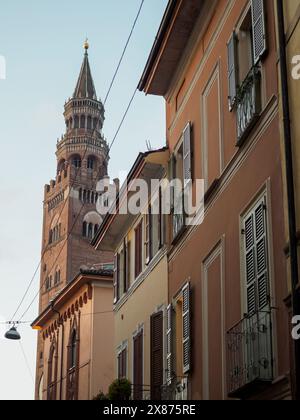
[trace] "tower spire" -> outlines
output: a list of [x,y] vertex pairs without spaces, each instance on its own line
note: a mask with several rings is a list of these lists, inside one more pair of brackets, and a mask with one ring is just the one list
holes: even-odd
[[78,80],[75,91],[74,90],[73,98],[84,98],[97,100],[97,96],[93,80],[89,63],[88,55],[89,43],[87,38],[83,46],[85,51],[84,56],[83,62]]

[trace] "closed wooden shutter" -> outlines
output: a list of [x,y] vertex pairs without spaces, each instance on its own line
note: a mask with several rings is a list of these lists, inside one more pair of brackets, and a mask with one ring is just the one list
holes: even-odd
[[118,358],[118,379],[122,379],[127,377],[127,349],[125,348],[119,353]]
[[161,388],[163,384],[163,314],[164,313],[160,312],[151,316],[151,400],[161,400]]
[[184,188],[189,184],[192,179],[192,154],[191,139],[191,135],[192,127],[190,121],[184,130],[183,135],[183,162],[184,184]]
[[126,290],[127,292],[130,286],[131,267],[131,242],[129,241],[126,245],[126,269],[125,284]]
[[[176,178],[176,160],[175,155],[172,155],[170,160],[169,163],[169,182],[171,183],[173,179],[174,181]],[[170,191],[170,208],[171,212],[173,212],[175,203],[175,192],[174,188],[171,188]]]
[[235,104],[237,95],[238,79],[238,71],[237,48],[237,40],[235,32],[234,32],[231,37],[229,41],[227,46],[228,62],[228,85],[229,93],[228,97],[229,103],[229,108],[231,111]]
[[159,206],[158,225],[158,230],[159,246],[159,250],[164,244],[164,221],[163,208],[162,193],[162,189],[160,186],[159,191]]
[[116,254],[114,260],[114,304],[116,304],[118,302],[119,298],[119,277],[120,263],[120,259],[119,254]]
[[134,349],[134,372],[133,374],[134,378],[134,382],[133,386],[134,390],[134,400],[142,400],[143,396],[143,332],[140,332],[139,334],[134,337],[134,341],[133,345]]
[[128,264],[127,255],[127,244],[125,239],[124,238],[123,245],[123,250],[124,255],[123,256],[124,260],[123,281],[123,293],[125,294],[127,291],[127,262]]
[[265,15],[264,4],[264,0],[251,0],[252,19],[253,41],[253,49],[254,63],[257,64],[260,59],[267,49],[266,34]]
[[250,315],[258,311],[264,310],[269,305],[269,285],[267,231],[265,198],[263,198],[245,218],[244,226],[245,244],[245,266],[246,288],[246,295],[247,313]]
[[183,328],[183,371],[184,375],[190,371],[191,363],[191,341],[190,334],[191,336],[190,327],[190,283],[188,282],[184,287],[182,291],[183,302],[182,306]]
[[168,385],[171,385],[173,378],[173,364],[172,345],[172,341],[173,337],[172,332],[172,318],[173,314],[172,305],[167,306],[167,321],[166,342],[167,346],[166,357],[166,381]]
[[136,278],[141,274],[142,270],[142,236],[143,238],[142,229],[142,221],[138,226],[135,231],[135,276]]
[[145,234],[146,238],[145,242],[146,260],[146,264],[149,264],[152,258],[152,213],[151,206],[149,206],[148,211],[145,218]]

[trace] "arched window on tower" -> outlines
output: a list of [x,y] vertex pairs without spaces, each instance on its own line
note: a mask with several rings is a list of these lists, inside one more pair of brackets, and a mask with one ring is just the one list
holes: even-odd
[[82,236],[85,237],[87,237],[87,222],[84,221],[83,224]]
[[80,118],[80,128],[84,129],[86,125],[86,118],[83,114]]
[[80,117],[76,116],[74,118],[74,128],[77,129],[79,128],[79,118]]
[[93,129],[96,130],[98,125],[98,120],[99,119],[95,118],[93,120]]
[[90,156],[89,158],[88,156],[87,165],[87,169],[91,170],[95,169],[95,158],[94,156]]
[[92,120],[91,116],[88,116],[87,119],[87,129],[91,130],[92,128]]
[[77,169],[81,168],[81,157],[78,155],[74,155],[72,158],[72,165]]
[[89,239],[93,239],[93,232],[94,230],[93,225],[91,222],[88,226],[88,237]]
[[70,130],[73,129],[73,120],[74,119],[70,118],[69,123],[69,128]]

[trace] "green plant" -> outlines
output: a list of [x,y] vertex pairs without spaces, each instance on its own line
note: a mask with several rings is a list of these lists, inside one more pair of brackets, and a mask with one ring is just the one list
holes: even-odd
[[107,395],[106,395],[101,391],[100,390],[99,394],[92,399],[94,401],[108,401],[109,399]]
[[108,396],[109,400],[114,401],[120,401],[129,400],[131,395],[131,382],[126,379],[117,379],[110,385],[109,390]]

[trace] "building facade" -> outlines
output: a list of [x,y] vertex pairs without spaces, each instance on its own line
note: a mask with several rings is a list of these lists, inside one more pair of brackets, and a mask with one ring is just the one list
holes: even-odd
[[111,355],[114,340],[112,307],[113,293],[112,271],[96,270],[82,270],[52,301],[50,305],[42,312],[34,322],[33,327],[41,330],[40,335],[43,350],[38,355],[37,366],[39,374],[37,378],[36,391],[36,400],[90,400],[96,397],[101,392],[106,393],[113,379],[113,359]]
[[[107,176],[108,160],[109,162],[108,146],[102,132],[104,120],[104,106],[97,97],[91,72],[88,56],[88,42],[84,44],[85,52],[79,78],[73,96],[66,102],[64,115],[66,126],[66,132],[57,143],[56,155],[57,159],[56,178],[45,186],[43,214],[43,227],[39,314],[50,309],[53,302],[70,284],[82,269],[102,269],[111,268],[113,261],[113,256],[108,253],[98,253],[90,245],[91,240],[103,220],[95,207],[99,197],[96,190],[97,182]],[[38,353],[36,380],[36,396],[38,397],[40,379],[48,368],[49,351],[42,332],[38,336]],[[53,310],[53,319],[57,319],[57,314]]]
[[[107,215],[93,242],[97,250],[115,253],[114,298],[114,366],[115,378],[126,378],[132,383],[132,399],[137,400],[148,399],[159,400],[163,398],[163,388],[165,381],[165,366],[166,342],[164,332],[166,328],[167,316],[168,288],[168,274],[167,253],[168,247],[167,228],[167,218],[162,211],[162,189],[161,182],[166,175],[169,157],[168,148],[140,154],[132,168],[128,177],[117,199],[116,212]],[[144,198],[134,199],[134,192],[138,186],[136,182],[144,181],[146,186],[150,187],[152,180],[158,181],[155,187],[147,192]],[[139,211],[134,212],[130,211],[130,200],[140,200]]]
[[285,232],[277,69],[277,51],[274,3],[261,0],[242,0],[190,1],[170,0],[139,86],[140,91],[164,97],[166,102],[167,143],[170,151],[170,179],[179,178],[182,182],[184,195],[186,185],[191,185],[194,191],[197,178],[205,182],[204,221],[197,226],[186,226],[184,212],[179,216],[173,209],[170,226],[170,248],[168,252],[168,297],[169,303],[167,335],[168,339],[166,384],[169,388],[171,397],[177,397],[178,389],[185,390],[184,398],[212,400],[232,398],[245,399],[291,399],[291,389],[289,357],[289,321],[283,301],[287,294],[286,263],[283,250],[285,246]]
[[[299,186],[300,179],[299,162],[300,152],[299,145],[300,125],[298,117],[300,109],[300,51],[299,47],[300,25],[300,0],[290,2],[278,0],[274,3],[277,8],[277,31],[280,48],[278,65],[280,101],[280,129],[282,142],[283,169],[285,184],[285,206],[286,240],[285,252],[287,260],[288,295],[285,301],[288,309],[291,326],[293,316],[300,315],[299,262],[300,227],[299,212],[300,205]],[[293,394],[295,399],[300,399],[300,341],[293,341],[291,337],[291,368],[293,380]]]

